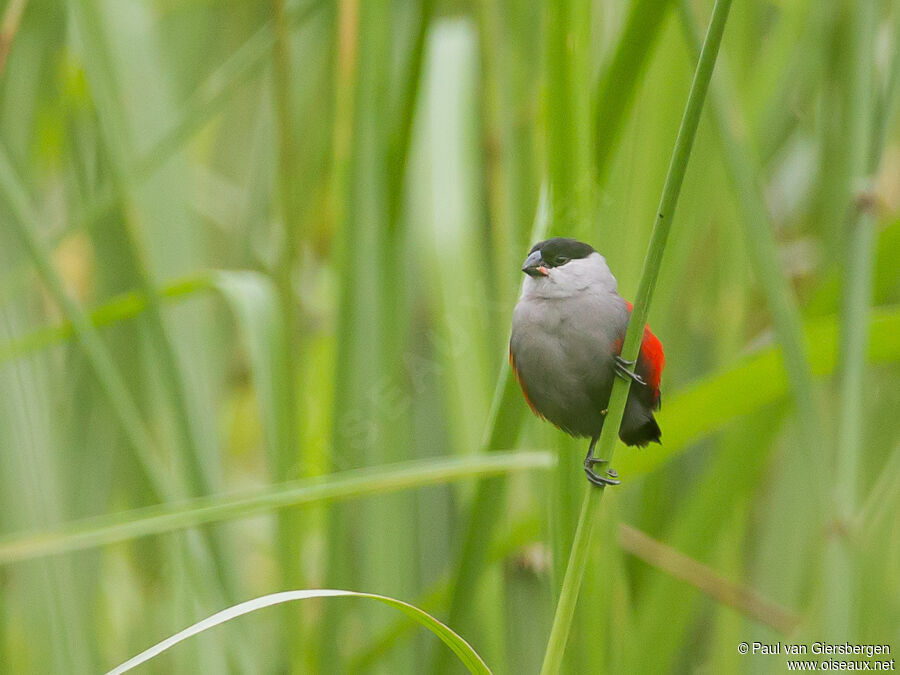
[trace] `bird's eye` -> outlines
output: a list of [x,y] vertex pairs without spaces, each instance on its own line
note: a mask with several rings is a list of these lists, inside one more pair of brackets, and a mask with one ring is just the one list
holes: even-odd
[[559,266],[563,265],[569,261],[569,258],[564,256],[557,256],[554,260],[554,262],[555,266]]

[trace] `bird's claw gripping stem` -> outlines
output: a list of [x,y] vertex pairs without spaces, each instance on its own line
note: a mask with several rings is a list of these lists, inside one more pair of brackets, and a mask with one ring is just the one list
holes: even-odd
[[614,367],[616,375],[625,380],[631,380],[638,384],[646,386],[646,381],[639,375],[630,370],[629,367],[635,365],[636,361],[629,361],[618,355],[614,357]]
[[[597,474],[591,467],[587,461],[585,464],[585,473],[589,482],[596,486],[611,486],[618,485],[622,482],[617,477],[618,475],[615,470],[611,469],[607,471],[605,475]],[[599,462],[604,462],[607,460],[596,460]]]
[[622,482],[618,478],[617,472],[613,469],[608,469],[603,476],[594,471],[593,467],[598,464],[606,464],[608,460],[594,457],[593,452],[597,439],[593,438],[584,461],[584,467],[585,473],[589,482],[596,486],[618,485]]

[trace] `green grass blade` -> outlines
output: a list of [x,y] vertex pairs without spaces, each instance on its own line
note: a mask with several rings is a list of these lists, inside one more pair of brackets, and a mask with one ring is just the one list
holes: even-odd
[[288,437],[292,429],[285,421],[289,417],[285,409],[290,400],[284,391],[288,384],[283,375],[288,372],[284,359],[285,351],[282,306],[279,299],[278,290],[269,278],[259,273],[243,271],[216,271],[209,275],[211,283],[227,302],[234,315],[247,350],[249,365],[255,388],[267,454],[271,467],[280,467],[286,460],[283,455],[290,442]]
[[235,618],[262,608],[293,601],[314,598],[343,597],[354,597],[375,600],[402,612],[425,627],[446,644],[458,657],[464,666],[472,673],[490,674],[490,670],[480,657],[465,640],[447,626],[417,607],[396,599],[380,595],[342,590],[319,589],[317,590],[287,591],[260,597],[231,607],[215,614],[179,632],[111,670],[107,675],[119,675],[153,658],[183,640]]
[[632,106],[637,89],[637,85],[642,79],[673,0],[636,0],[632,4],[616,51],[609,65],[598,82],[594,99],[594,128],[595,164],[599,184],[603,185],[627,115]]
[[[702,109],[728,16],[731,0],[717,0],[691,88],[663,191],[629,326],[621,353],[626,360],[636,361],[649,308],[675,209],[699,122]],[[586,493],[573,544],[541,672],[545,674],[559,673],[589,549],[594,511],[604,491],[589,486]],[[617,379],[613,387],[605,425],[598,444],[597,456],[612,460],[630,383]]]
[[5,153],[0,150],[0,188],[15,215],[9,223],[18,236],[42,280],[71,323],[72,327],[141,466],[146,473],[159,498],[166,499],[176,497],[182,490],[174,486],[171,480],[161,467],[154,447],[155,443],[146,428],[127,387],[95,328],[78,304],[67,293],[63,282],[46,253],[42,250],[36,236],[38,230],[36,217],[29,202],[27,193],[15,173]]
[[[22,357],[51,346],[65,342],[77,334],[72,322],[67,320],[54,325],[43,327],[0,345],[0,364],[10,360]],[[86,314],[90,324],[97,328],[109,326],[138,316],[147,308],[146,298],[140,293],[132,291],[117,296]],[[212,289],[212,282],[209,274],[201,273],[180,278],[163,285],[157,292],[162,301],[173,302],[192,297]]]
[[556,463],[551,453],[535,451],[518,451],[474,455],[435,460],[418,460],[373,468],[355,469],[318,478],[302,479],[227,495],[200,497],[185,501],[174,501],[136,511],[102,516],[62,526],[55,530],[3,538],[0,542],[0,564],[74,551],[202,525],[271,512],[285,507],[327,503],[380,495],[470,478],[484,478],[537,469],[547,470]]
[[[382,655],[391,649],[400,641],[411,634],[413,628],[399,619],[373,639],[367,647],[353,657],[347,668],[349,672],[365,672],[372,668]],[[503,533],[503,537],[494,542],[490,549],[487,559],[492,563],[499,563],[514,554],[518,550],[532,542],[539,536],[540,528],[536,520],[530,519],[515,525]],[[453,575],[448,573],[418,598],[416,604],[430,611],[445,605]]]
[[[260,73],[269,62],[277,34],[276,21],[272,20],[261,27],[237,50],[203,82],[185,103],[178,122],[148,151],[136,161],[134,173],[138,178],[148,176],[181,149],[188,140],[222,108],[227,99],[252,77]],[[328,0],[311,0],[299,6],[286,7],[282,19],[282,30],[289,31],[298,27],[310,20],[328,4]]]
[[881,471],[879,476],[860,511],[855,518],[854,529],[861,532],[863,541],[867,543],[871,541],[874,535],[897,510],[897,506],[900,501],[900,443],[894,449]]
[[[874,260],[876,215],[867,189],[861,194],[856,193],[856,183],[862,181],[868,186],[873,185],[881,154],[877,128],[873,129],[874,92],[872,85],[872,69],[877,21],[877,3],[842,3],[843,29],[846,34],[845,69],[851,76],[843,85],[842,105],[846,156],[851,165],[847,173],[848,180],[853,183],[847,191],[850,201],[850,228],[845,238],[846,256],[844,275],[840,348],[841,358],[838,381],[840,410],[838,419],[834,469],[833,514],[836,523],[849,525],[856,515],[861,465],[864,457],[865,419],[865,371],[868,334],[868,319],[873,292]],[[853,626],[859,594],[856,583],[860,549],[848,536],[833,536],[827,541],[824,584],[830,589],[823,594],[825,601],[824,628],[832,639],[851,639],[855,637]]]
[[409,161],[409,151],[412,138],[414,115],[419,98],[419,92],[423,76],[423,66],[427,35],[435,12],[436,0],[421,0],[413,43],[410,51],[404,79],[405,87],[400,100],[400,110],[396,127],[390,138],[389,183],[387,190],[389,203],[388,210],[388,221],[391,229],[396,229],[401,214],[406,174]]
[[[823,420],[815,398],[810,363],[803,337],[802,320],[795,296],[785,275],[780,271],[782,267],[773,225],[770,220],[761,190],[755,177],[761,173],[746,148],[742,145],[732,127],[743,128],[743,120],[731,121],[736,113],[729,111],[724,94],[732,88],[718,87],[714,82],[710,94],[710,108],[728,172],[734,187],[734,191],[756,278],[762,287],[772,318],[776,338],[782,346],[784,363],[801,426],[807,429],[824,428]],[[819,458],[821,449],[819,440],[813,434],[802,434],[801,439],[810,469],[806,481],[811,496],[820,494],[813,486],[821,484],[824,477]],[[700,39],[697,25],[693,19],[687,1],[680,0],[681,21],[692,51],[699,52]],[[724,76],[718,84],[726,84]]]
[[[610,66],[618,75],[602,80],[598,88],[597,116],[598,124],[598,156],[594,172],[600,179],[601,187],[616,144],[624,126],[625,115],[631,106],[624,104],[633,102],[633,93],[637,88],[652,50],[654,32],[645,30],[651,25],[642,23],[645,15],[631,14],[634,18],[628,23],[635,26],[620,37]],[[472,514],[456,566],[458,570],[451,594],[449,621],[454,625],[462,625],[461,615],[471,604],[471,598],[483,567],[483,541],[488,540],[503,500],[502,486],[495,484],[481,484],[473,501]],[[517,436],[524,417],[524,407],[518,387],[508,367],[504,365],[499,375],[492,412],[486,433],[485,449],[509,447]],[[548,215],[538,216],[530,241],[540,240],[549,228],[546,222]],[[546,213],[549,207],[547,197],[544,193],[537,214]],[[614,105],[618,108],[620,99],[623,105],[617,114],[603,111],[604,105]],[[664,9],[662,4],[653,9],[662,13]],[[616,88],[614,95],[609,89],[612,82]],[[661,14],[656,22],[662,24]],[[498,445],[490,445],[494,440],[498,441]]]
[[[659,422],[666,430],[666,442],[653,452],[639,452],[624,454],[617,462],[619,473],[625,477],[635,477],[655,470],[702,438],[723,428],[730,422],[784,398],[791,389],[786,372],[782,347],[771,346],[730,367],[706,377],[669,397],[663,410],[658,413]],[[870,317],[867,330],[869,334],[868,359],[873,365],[895,363],[900,359],[900,341],[896,340],[900,325],[900,307],[884,307],[874,311]],[[839,336],[837,317],[826,317],[809,323],[804,333],[814,376],[823,377],[836,372]]]
[[[151,175],[183,148],[185,143],[216,115],[233,94],[250,79],[261,72],[268,63],[275,40],[275,20],[268,22],[258,30],[201,84],[185,103],[178,120],[151,148],[135,160],[130,171],[137,181],[145,179]],[[112,185],[108,184],[99,188],[93,199],[84,209],[78,221],[82,225],[88,225],[111,211],[119,201]],[[288,10],[286,21],[288,27],[296,27],[313,18],[317,12],[327,4],[327,0],[311,0],[302,7]]]
[[[454,567],[455,573],[451,585],[448,621],[455,626],[465,625],[477,587],[479,576],[483,572],[487,543],[491,541],[491,533],[501,513],[505,497],[505,482],[487,479],[479,484],[471,506],[471,517],[464,535],[458,558]],[[489,452],[511,447],[516,443],[524,416],[525,407],[522,403],[520,390],[508,363],[504,361],[498,378],[482,445],[482,450]],[[546,186],[542,191],[532,229],[532,239],[541,239],[547,230],[549,218],[549,195]]]
[[135,265],[134,273],[140,289],[147,299],[148,332],[156,349],[160,375],[172,404],[179,443],[182,447],[189,488],[194,493],[210,492],[212,487],[210,473],[204,469],[202,453],[198,443],[198,435],[191,417],[184,375],[179,365],[175,346],[163,316],[158,294],[150,271],[136,192],[136,186],[130,163],[132,149],[125,116],[120,113],[121,97],[98,4],[94,2],[71,2],[73,22],[81,41],[88,78],[98,108],[99,126],[110,161],[112,181],[119,201],[123,206],[124,249]]
[[[560,672],[566,644],[575,610],[575,604],[590,550],[591,531],[594,523],[594,506],[593,493],[589,492],[582,501],[582,507],[578,520],[558,602],[541,670],[541,674],[554,674]],[[572,575],[577,573],[577,580],[573,581]]]
[[[275,328],[267,342],[268,349],[256,351],[280,362],[278,369],[258,369],[268,383],[267,407],[261,399],[260,410],[269,432],[269,469],[272,481],[283,481],[298,475],[296,467],[308,464],[301,453],[298,397],[304,386],[298,381],[308,341],[298,328],[303,324],[298,299],[294,292],[295,267],[304,239],[303,184],[296,176],[312,172],[300,162],[299,128],[295,92],[299,90],[297,79],[292,75],[292,46],[284,0],[273,0],[275,39],[272,52],[273,94],[278,145],[278,193],[283,236],[275,272],[279,302],[271,303],[266,324]],[[276,537],[282,587],[303,586],[307,584],[303,551],[307,533],[296,513],[278,513]],[[298,649],[302,616],[300,606],[285,607],[279,647],[291,669],[297,669],[302,661]]]
[[[220,457],[219,440],[209,427],[202,425],[196,413],[198,403],[187,383],[189,370],[180,362],[174,328],[164,315],[150,262],[149,235],[153,232],[147,212],[163,202],[161,193],[140,191],[133,170],[134,145],[130,125],[133,119],[123,104],[125,88],[116,68],[110,32],[105,29],[104,15],[114,15],[123,8],[104,7],[102,12],[99,3],[91,1],[69,2],[73,27],[84,61],[88,84],[96,106],[99,135],[108,160],[110,177],[122,212],[120,252],[132,264],[131,274],[147,301],[145,327],[163,393],[172,413],[172,427],[178,448],[179,471],[190,495],[207,494],[215,491],[221,475],[218,463]],[[228,600],[234,598],[236,581],[224,531],[211,531],[206,533],[217,580]]]
[[550,184],[552,229],[569,235],[587,238],[588,206],[589,191],[594,185],[589,155],[590,142],[588,64],[590,37],[590,6],[581,0],[561,0],[546,4],[546,81],[547,173]]

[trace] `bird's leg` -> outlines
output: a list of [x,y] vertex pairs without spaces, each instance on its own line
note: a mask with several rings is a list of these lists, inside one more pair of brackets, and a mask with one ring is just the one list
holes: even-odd
[[594,437],[591,441],[584,462],[584,467],[587,478],[592,484],[597,486],[614,485],[620,484],[617,473],[614,469],[609,469],[604,476],[594,471],[593,467],[598,464],[605,464],[608,460],[594,457],[593,452],[596,444],[599,437]]
[[616,375],[623,379],[627,380],[630,379],[639,384],[646,386],[646,381],[639,375],[630,370],[629,367],[635,365],[636,361],[631,361],[623,359],[621,356],[617,355],[614,358],[614,368]]

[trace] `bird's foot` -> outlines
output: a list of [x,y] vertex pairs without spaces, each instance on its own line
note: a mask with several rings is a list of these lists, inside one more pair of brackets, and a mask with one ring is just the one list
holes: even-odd
[[607,475],[602,475],[597,473],[591,469],[587,468],[585,471],[588,481],[594,485],[599,487],[619,485],[622,482],[616,478],[617,474],[614,470],[607,471]]
[[589,482],[597,486],[618,485],[622,482],[618,478],[617,472],[613,469],[609,469],[603,474],[599,474],[593,470],[594,465],[607,463],[607,460],[588,456],[590,457],[585,458],[584,465],[585,473]]
[[639,375],[630,370],[629,367],[634,366],[636,362],[627,360],[618,355],[614,357],[614,369],[617,376],[626,380],[631,380],[639,384],[646,386],[645,380]]

